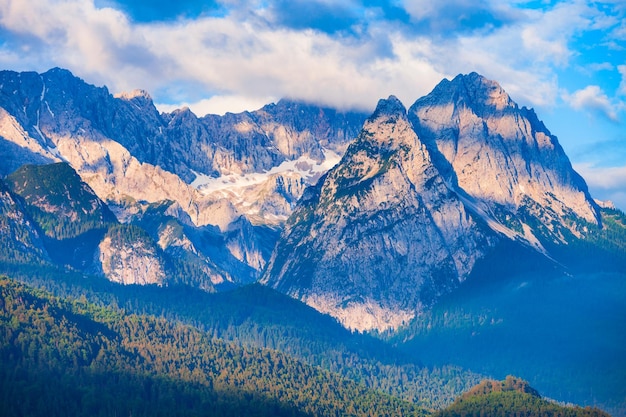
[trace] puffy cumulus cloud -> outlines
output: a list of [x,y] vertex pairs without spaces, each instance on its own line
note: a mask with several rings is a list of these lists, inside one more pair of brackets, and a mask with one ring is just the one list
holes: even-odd
[[39,0],[26,6],[23,2],[10,1],[2,5],[0,25],[16,34],[29,34],[32,52],[50,66],[65,66],[90,81],[105,84],[115,91],[143,88],[151,92],[168,90],[166,83],[197,86],[187,99],[200,100],[197,94],[258,98],[282,96],[309,100],[344,108],[370,109],[379,97],[413,90],[412,99],[429,90],[443,75],[431,67],[424,55],[397,56],[408,47],[405,40],[390,40],[384,30],[373,29],[364,39],[353,37],[336,37],[310,29],[300,30],[272,25],[260,18],[239,19],[206,16],[191,20],[186,19],[148,24],[134,24],[121,12],[111,8],[96,8],[93,3],[82,0],[67,0],[60,2]]
[[159,111],[170,113],[178,109],[188,107],[196,116],[201,117],[210,114],[214,114],[223,115],[227,112],[237,113],[249,110],[249,111],[258,109],[272,102],[275,102],[279,99],[270,97],[253,98],[248,96],[226,95],[215,95],[208,99],[203,99],[193,103],[189,103],[185,102],[173,104],[163,104],[157,103],[156,106]]
[[590,163],[582,163],[573,165],[575,169],[585,179],[593,197],[602,200],[611,200],[616,206],[622,210],[626,210],[626,166],[608,167],[597,166]]
[[617,122],[618,118],[615,105],[613,105],[608,97],[599,86],[591,85],[576,91],[572,94],[564,94],[563,99],[570,104],[571,107],[577,110],[584,110],[589,112],[601,114],[612,121]]
[[618,65],[618,70],[621,76],[621,81],[618,88],[618,94],[626,96],[626,65]]
[[[610,28],[620,24],[621,20],[614,15],[617,6],[610,6],[600,5],[593,2],[571,0],[558,2],[551,8],[543,10],[527,10],[529,19],[520,27],[523,41],[523,46],[527,54],[532,51],[535,55],[535,60],[549,67],[566,68],[576,58],[592,49],[598,50],[598,40],[591,36],[588,40],[585,35],[589,32],[598,31],[604,32]],[[608,61],[601,64],[591,64],[590,68],[596,66],[598,70],[613,66]],[[604,57],[601,52],[599,56]]]
[[0,24],[8,34],[1,50],[13,49],[18,50],[23,58],[23,62],[12,62],[13,66],[26,65],[36,62],[35,68],[15,68],[44,70],[54,66],[62,66],[78,72],[93,82],[111,84],[111,76],[123,85],[123,80],[127,78],[126,88],[133,88],[131,83],[141,80],[150,72],[158,73],[156,62],[153,55],[144,47],[143,40],[139,37],[124,13],[112,8],[96,8],[92,2],[68,0],[62,1],[52,1],[38,0],[31,2],[8,0],[0,4]]
[[161,28],[159,36],[150,37],[150,47],[171,69],[171,75],[184,74],[190,79],[197,80],[212,87],[218,95],[237,95],[237,91],[253,97],[280,96],[305,99],[323,104],[332,104],[341,108],[370,108],[377,98],[386,95],[391,91],[403,91],[415,84],[415,80],[426,80],[430,82],[442,77],[429,66],[415,64],[416,59],[397,58],[398,48],[402,48],[402,42],[389,42],[390,52],[386,57],[376,53],[377,45],[370,42],[345,42],[322,33],[310,30],[300,31],[284,28],[277,30],[261,24],[236,22],[220,19],[204,19],[199,21]]
[[479,2],[468,0],[433,1],[429,0],[405,0],[403,3],[406,10],[419,30],[431,34],[435,34],[445,37],[455,34],[480,30],[495,28],[510,24],[520,18],[521,14],[504,2],[498,1],[487,1]]
[[575,164],[575,169],[584,177],[589,186],[604,189],[612,189],[621,188],[626,191],[626,166],[612,167],[600,167],[587,163]]
[[[371,110],[379,98],[394,94],[408,106],[417,98],[429,92],[441,78],[476,71],[500,82],[516,101],[532,105],[549,105],[556,100],[558,88],[553,63],[567,64],[572,55],[567,43],[577,32],[601,23],[598,10],[579,1],[567,1],[545,10],[523,9],[512,3],[491,1],[477,5],[466,0],[431,2],[419,0],[337,0],[288,1],[282,0],[225,0],[207,3],[217,14],[197,12],[198,1],[186,0],[193,13],[167,9],[163,13],[177,18],[138,19],[131,9],[141,3],[137,0],[42,0],[4,0],[0,5],[0,28],[5,39],[0,45],[0,65],[10,69],[43,71],[54,66],[66,67],[89,82],[106,85],[115,92],[140,88],[150,91],[157,102],[185,104],[199,111],[221,112],[281,97],[307,100],[337,107]],[[579,102],[589,105],[594,101],[582,93]],[[437,26],[438,33],[434,36],[431,29]],[[596,107],[601,108],[602,101],[596,100]]]

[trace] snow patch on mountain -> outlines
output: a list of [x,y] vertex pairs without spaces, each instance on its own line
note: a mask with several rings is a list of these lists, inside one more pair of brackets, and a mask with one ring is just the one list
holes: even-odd
[[[302,156],[297,159],[283,162],[279,165],[264,172],[256,173],[223,175],[216,178],[194,172],[196,178],[190,185],[199,191],[207,201],[212,201],[220,207],[215,216],[212,224],[218,224],[223,231],[240,215],[244,215],[255,224],[262,224],[279,226],[288,218],[305,188],[316,183],[319,178],[340,161],[341,156],[333,151],[324,149],[324,159],[320,162],[313,159],[308,156]],[[215,217],[223,221],[216,222]]]
[[268,171],[257,173],[224,175],[216,178],[193,171],[196,177],[190,185],[206,195],[211,195],[217,192],[224,191],[229,191],[236,194],[246,188],[264,183],[273,175],[277,174],[292,173],[297,173],[311,185],[315,183],[320,177],[340,161],[341,156],[330,150],[324,148],[324,160],[319,162],[307,156],[302,156],[296,160],[286,161]]

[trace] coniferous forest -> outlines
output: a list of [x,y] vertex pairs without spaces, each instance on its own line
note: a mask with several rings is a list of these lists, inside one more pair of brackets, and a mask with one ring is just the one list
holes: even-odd
[[424,411],[415,405],[371,390],[337,375],[302,363],[276,351],[244,348],[214,340],[206,334],[187,326],[173,324],[150,316],[126,314],[122,311],[97,307],[82,300],[59,299],[2,277],[0,284],[1,329],[0,374],[2,398],[0,414],[7,416],[127,415],[142,416],[207,415],[211,416],[270,415],[300,416],[309,415],[329,416],[352,415],[424,415]]
[[[119,308],[106,308],[87,302],[86,298],[58,297],[3,276],[0,280],[0,391],[2,395],[0,414],[4,416],[65,416],[69,415],[112,416],[126,415],[141,416],[283,416],[391,416],[430,415],[429,411],[411,402],[372,389],[317,366],[313,366],[275,350],[236,346],[190,326],[144,314],[130,314]],[[511,377],[501,383],[486,381],[470,390],[437,416],[517,415],[522,416],[607,416],[597,409],[564,407],[544,400],[524,382]]]
[[[609,202],[594,201],[561,148],[531,108],[519,108],[497,83],[474,73],[444,81],[407,110],[397,97],[380,100],[373,115],[343,115],[312,105],[284,100],[254,112],[197,118],[187,111],[160,114],[147,94],[116,97],[59,69],[43,74],[0,71],[0,323],[0,416],[478,416],[606,416],[604,409],[617,417],[626,415],[626,216]],[[446,160],[447,139],[467,151],[458,163]],[[442,107],[470,113],[458,120],[441,111]],[[486,183],[494,190],[472,188],[481,171]],[[489,193],[504,191],[501,202]]]

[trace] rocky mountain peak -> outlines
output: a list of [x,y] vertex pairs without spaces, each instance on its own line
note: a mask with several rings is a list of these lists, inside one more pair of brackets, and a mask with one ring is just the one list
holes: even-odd
[[450,81],[445,79],[438,84],[429,95],[418,100],[419,102],[439,105],[450,104],[456,107],[467,107],[471,109],[478,115],[483,117],[489,114],[499,113],[516,109],[517,105],[500,85],[497,81],[490,80],[479,74],[473,72],[466,75],[460,74]]
[[[305,188],[314,182],[337,161],[358,133],[368,114],[342,111],[291,100],[283,100],[259,110],[221,116],[209,115],[199,118],[186,108],[169,113],[159,113],[147,92],[140,90],[113,96],[106,87],[92,86],[65,69],[54,68],[44,73],[1,71],[0,79],[0,175],[7,175],[26,163],[39,164],[66,161],[122,222],[136,222],[149,205],[169,201],[175,219],[185,226],[185,234],[198,249],[199,271],[209,269],[216,280],[232,281],[241,278],[239,271],[245,270],[245,281],[254,280],[267,260],[276,238],[272,228],[281,226]],[[241,238],[231,238],[229,224],[242,216],[254,224]],[[204,242],[200,231],[217,225],[217,231],[211,232],[215,243]],[[155,226],[153,239],[161,241],[160,228]],[[163,243],[177,240],[163,238]]]
[[43,73],[35,76],[40,80],[41,91],[40,92],[41,103],[47,102],[53,112],[55,106],[61,106],[69,104],[70,109],[74,105],[80,106],[95,100],[101,100],[110,96],[107,86],[97,87],[89,84],[66,69],[58,68],[53,68]]
[[[399,99],[392,95],[388,98],[379,100],[376,108],[372,115],[364,122],[363,129],[355,142],[351,144],[346,153],[347,154],[362,152],[368,152],[370,157],[374,155],[372,152],[377,153],[380,161],[383,161],[400,149],[404,149],[405,153],[414,147],[420,148],[422,145],[416,136],[408,119],[406,109]],[[429,156],[423,154],[428,160]]]
[[266,283],[336,317],[347,327],[363,330],[396,327],[466,279],[478,261],[502,245],[524,245],[549,256],[549,249],[582,236],[586,222],[597,222],[597,207],[588,194],[584,181],[575,173],[557,140],[531,110],[518,107],[498,83],[473,73],[441,82],[429,95],[416,101],[407,112],[398,99],[392,96],[380,101],[355,141],[349,146],[340,163],[328,172],[313,189],[306,192],[288,221],[263,278]]
[[[409,110],[409,116],[418,134],[427,145],[440,170],[457,190],[488,206],[491,212],[506,217],[505,213],[515,216],[521,211],[528,212],[529,218],[541,218],[540,224],[564,224],[564,219],[571,215],[596,224],[599,218],[596,204],[592,200],[582,179],[573,169],[556,137],[551,134],[532,110],[518,107],[498,84],[472,72],[468,75],[459,75],[451,81],[443,81],[427,96],[417,100]],[[555,229],[541,234],[550,235],[549,239],[564,240],[564,235]],[[526,228],[521,223],[516,228]],[[577,235],[576,230],[569,231]]]
[[418,311],[464,279],[482,250],[489,244],[433,164],[428,151],[415,133],[399,100],[393,97],[379,101],[376,111],[365,123],[359,136],[349,147],[340,163],[303,196],[289,220],[271,259],[263,279],[267,284],[298,298],[317,309],[335,316],[347,327],[360,330],[394,328],[412,318]]
[[375,110],[370,119],[371,120],[379,118],[385,116],[392,116],[401,117],[406,116],[407,111],[405,107],[398,98],[391,94],[387,99],[383,99],[379,100]]
[[131,102],[137,104],[141,104],[142,107],[146,105],[152,105],[153,101],[151,95],[146,91],[142,89],[136,89],[129,92],[122,92],[115,95],[114,97],[120,99]]
[[[61,214],[68,220],[43,238],[77,237],[73,219],[82,217],[104,230],[116,219],[104,209],[110,206],[121,221],[147,230],[136,246],[137,230],[121,228],[106,241],[92,260],[106,276],[116,274],[123,283],[143,270],[141,282],[163,283],[169,267],[195,271],[191,280],[201,286],[255,281],[266,267],[262,281],[340,319],[346,326],[360,330],[398,327],[467,278],[478,261],[505,240],[525,243],[547,254],[543,243],[565,244],[572,237],[582,236],[579,219],[597,223],[598,213],[582,179],[575,173],[558,142],[532,110],[518,107],[499,84],[474,73],[443,81],[430,93],[408,109],[394,96],[380,100],[371,116],[285,99],[256,111],[197,117],[188,109],[160,114],[145,90],[111,96],[106,87],[95,87],[59,68],[41,74],[0,71],[0,174],[9,174],[25,163],[67,162],[53,167],[77,187],[45,191],[56,201],[38,197],[27,204],[40,211],[41,223]],[[185,265],[169,265],[181,252],[187,260]],[[83,205],[64,206],[66,194]],[[19,219],[10,226],[17,234],[23,222]],[[168,259],[152,270],[152,259],[163,259]],[[270,258],[270,254],[283,225],[282,236]],[[24,189],[34,188],[20,179]]]
[[43,75],[47,77],[54,78],[76,79],[77,77],[70,71],[66,69],[58,67],[54,67],[45,72]]

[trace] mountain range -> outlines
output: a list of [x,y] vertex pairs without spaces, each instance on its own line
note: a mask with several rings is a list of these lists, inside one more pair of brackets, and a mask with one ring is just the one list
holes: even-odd
[[407,111],[395,97],[382,100],[338,165],[305,194],[289,220],[263,278],[264,282],[340,319],[346,326],[360,330],[395,328],[410,321],[416,314],[467,279],[477,262],[502,245],[512,243],[529,247],[548,258],[554,258],[549,249],[584,237],[586,225],[601,227],[600,209],[589,194],[585,182],[573,169],[560,145],[531,110],[518,107],[498,84],[473,73],[442,82],[427,96],[419,100]]
[[434,414],[412,401],[396,398],[278,351],[238,346],[210,337],[206,332],[153,316],[130,314],[115,308],[97,306],[82,299],[60,298],[0,276],[0,321],[8,324],[0,336],[0,386],[3,400],[0,404],[2,415],[64,416],[69,415],[157,415],[180,416],[196,415],[219,416],[335,416],[339,415],[368,416],[376,415],[421,416],[495,415],[602,417],[609,415],[596,408],[565,406],[543,399],[527,382],[511,377],[502,382],[486,380],[470,389],[451,405]]
[[[510,331],[517,318],[503,303],[513,297],[525,312],[537,287],[555,284],[555,293],[565,294],[590,274],[608,274],[610,278],[580,287],[601,288],[592,304],[609,294],[626,294],[620,282],[626,267],[626,216],[608,203],[595,201],[558,142],[531,108],[519,107],[497,83],[473,72],[440,82],[430,94],[416,100],[408,109],[394,95],[379,101],[372,114],[338,110],[286,99],[251,112],[197,117],[188,108],[161,114],[145,90],[112,95],[107,88],[89,85],[66,70],[55,68],[45,73],[1,71],[0,80],[0,272],[25,277],[33,267],[88,278],[78,286],[104,279],[115,284],[161,288],[174,294],[182,288],[208,293],[220,293],[257,283],[278,291],[336,319],[347,330],[376,334],[414,360],[421,355],[437,367],[452,363],[433,352],[415,352],[448,343],[449,330],[468,318],[471,323],[460,332]],[[464,367],[502,377],[509,358],[496,369],[478,360],[473,365],[452,348]],[[605,322],[610,344],[622,341],[613,331],[626,319],[623,308]],[[622,364],[626,356],[622,349],[611,347],[613,363]],[[477,307],[473,300],[492,290],[487,306]],[[554,309],[567,309],[572,298],[559,297]],[[158,309],[159,302],[137,301],[137,305]],[[620,411],[625,402],[607,400],[611,408]],[[193,314],[189,321],[196,324],[204,313]],[[528,286],[534,288],[524,296],[519,290]],[[592,310],[590,322],[601,322]],[[623,383],[618,374],[610,382]]]
[[273,232],[287,217],[306,186],[314,182],[356,134],[365,116],[358,113],[341,113],[334,110],[287,101],[269,105],[255,112],[198,118],[187,109],[160,115],[146,91],[137,91],[112,96],[107,89],[90,86],[66,70],[54,69],[43,74],[1,72],[0,154],[3,161],[0,171],[5,176],[26,163],[42,164],[57,162],[66,162],[123,223],[153,222],[147,227],[165,252],[185,249],[206,272],[207,278],[201,285],[208,288],[225,283],[239,285],[256,281],[274,245]]

